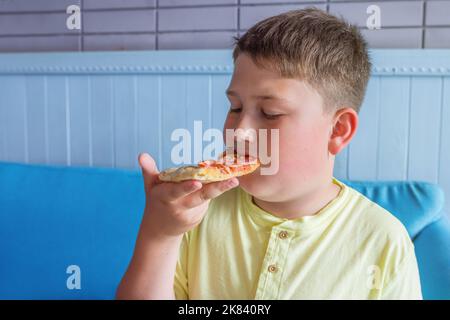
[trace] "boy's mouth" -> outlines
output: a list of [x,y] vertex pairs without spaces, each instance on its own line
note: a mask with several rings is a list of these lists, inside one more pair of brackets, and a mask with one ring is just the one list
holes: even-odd
[[241,164],[249,163],[253,163],[258,161],[257,157],[251,156],[247,151],[244,153],[239,153],[236,149],[232,148],[229,148],[223,152],[220,158],[221,158],[226,162],[231,162]]
[[[227,152],[232,155],[241,156],[249,157],[247,156],[253,157],[250,154],[248,145],[246,146],[244,150],[241,150],[244,152],[238,152],[241,151],[240,148],[235,147],[233,148],[227,148],[224,152],[224,153]],[[256,157],[256,156],[257,155],[253,156]]]

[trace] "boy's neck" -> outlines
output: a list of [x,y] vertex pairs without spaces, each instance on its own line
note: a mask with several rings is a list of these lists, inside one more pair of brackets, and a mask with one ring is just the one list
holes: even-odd
[[291,219],[299,218],[305,216],[311,216],[317,213],[330,202],[337,197],[341,189],[341,187],[337,185],[331,180],[325,184],[307,194],[290,201],[282,202],[267,202],[253,197],[253,202],[262,209],[280,218]]

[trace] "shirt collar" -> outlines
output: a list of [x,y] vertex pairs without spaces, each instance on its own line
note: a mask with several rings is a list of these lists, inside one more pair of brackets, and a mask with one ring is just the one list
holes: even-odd
[[290,219],[282,218],[262,209],[255,204],[252,199],[252,196],[239,187],[239,192],[245,213],[249,215],[257,224],[263,227],[274,227],[289,230],[299,235],[304,235],[309,233],[320,227],[325,227],[335,216],[338,212],[342,210],[343,205],[348,197],[349,191],[349,187],[334,177],[333,178],[333,183],[337,184],[341,188],[337,196],[315,214],[311,216],[306,216],[294,219]]

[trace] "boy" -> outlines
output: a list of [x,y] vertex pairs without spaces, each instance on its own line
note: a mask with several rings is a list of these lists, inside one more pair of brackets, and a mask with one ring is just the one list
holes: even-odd
[[[339,19],[317,9],[307,9],[288,12],[259,22],[237,41],[233,54],[235,69],[227,93],[231,105],[223,129],[279,129],[279,143],[279,169],[275,175],[261,175],[258,171],[242,177],[204,185],[197,181],[178,183],[160,183],[155,163],[148,154],[140,155],[139,162],[143,172],[147,202],[132,261],[118,289],[117,298],[148,299],[422,299],[414,247],[403,225],[390,213],[333,177],[334,157],[350,142],[358,127],[358,111],[363,99],[370,71],[370,65],[365,42],[358,30]],[[236,143],[246,138],[237,136]]]

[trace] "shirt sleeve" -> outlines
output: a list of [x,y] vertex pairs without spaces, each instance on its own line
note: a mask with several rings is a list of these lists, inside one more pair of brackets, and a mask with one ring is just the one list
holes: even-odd
[[400,265],[396,274],[386,286],[383,290],[381,297],[381,299],[388,300],[423,300],[418,267],[416,257],[414,251],[414,247],[412,246],[407,255]]
[[182,241],[180,247],[176,268],[174,280],[174,292],[176,300],[189,300],[188,291],[187,266],[188,256],[188,246],[189,240],[188,233],[184,233]]

